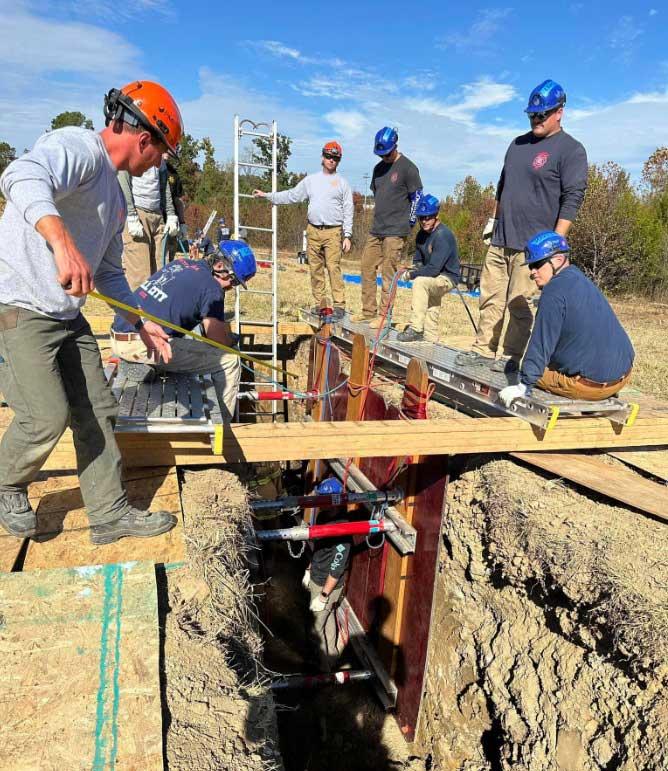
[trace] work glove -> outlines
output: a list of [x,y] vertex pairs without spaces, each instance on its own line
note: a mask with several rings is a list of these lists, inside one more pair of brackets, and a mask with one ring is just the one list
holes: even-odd
[[186,240],[188,239],[188,230],[186,222],[179,225],[179,232],[181,239]]
[[320,594],[313,598],[310,603],[309,608],[312,612],[317,613],[323,611],[326,607],[328,602],[328,598],[325,598]]
[[403,271],[403,272],[400,276],[400,280],[405,281],[410,281],[414,279],[416,271],[411,269],[407,269]]
[[301,583],[304,588],[307,589],[309,588],[311,577],[310,568],[306,568]]
[[140,239],[144,237],[145,233],[140,219],[137,214],[129,214],[127,218],[127,228],[129,233],[133,239]]
[[507,408],[509,408],[515,399],[523,397],[527,394],[528,390],[527,386],[522,383],[505,387],[499,393],[499,401]]
[[164,227],[164,231],[166,235],[170,236],[174,236],[178,234],[180,229],[178,217],[175,215],[168,215],[166,218],[166,222]]
[[495,218],[489,218],[483,230],[482,239],[484,244],[490,246],[494,230],[498,220]]

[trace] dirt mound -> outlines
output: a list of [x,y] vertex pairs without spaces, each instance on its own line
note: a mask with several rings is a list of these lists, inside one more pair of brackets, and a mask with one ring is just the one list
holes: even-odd
[[444,523],[444,548],[439,567],[430,657],[420,739],[437,769],[508,769],[588,771],[598,769],[666,771],[668,759],[664,741],[668,715],[666,648],[668,603],[665,589],[668,560],[664,526],[631,511],[592,500],[568,487],[508,461],[481,460],[449,485],[449,510]]
[[183,509],[187,524],[188,561],[186,566],[166,572],[168,607],[164,609],[164,660],[166,707],[165,754],[169,771],[192,770],[266,771],[283,768],[277,748],[277,732],[273,699],[261,676],[262,643],[258,632],[249,567],[256,563],[256,553],[250,538],[251,527],[246,491],[236,475],[221,469],[185,471],[182,489]]

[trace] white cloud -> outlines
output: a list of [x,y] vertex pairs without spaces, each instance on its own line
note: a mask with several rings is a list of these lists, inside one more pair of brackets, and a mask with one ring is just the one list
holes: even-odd
[[405,104],[412,110],[469,124],[473,122],[475,114],[481,110],[499,106],[516,98],[518,94],[512,85],[494,82],[484,77],[473,83],[462,86],[460,101],[443,102],[429,98],[405,100]]
[[644,32],[643,28],[637,24],[632,16],[628,15],[624,15],[619,18],[612,29],[609,36],[609,47],[618,52],[617,57],[621,62],[628,63],[632,58],[638,39]]
[[651,17],[654,16],[658,14],[658,10],[653,8],[649,10],[649,14],[647,14]]
[[513,8],[496,8],[492,9],[482,9],[468,31],[448,34],[438,39],[437,44],[444,48],[452,48],[462,51],[470,51],[480,53],[485,52],[493,48],[495,43],[507,38],[507,34],[501,35],[502,24],[512,12]]
[[346,136],[352,138],[358,137],[362,132],[368,128],[368,120],[362,113],[355,111],[335,110],[329,112],[324,115],[324,119],[330,123],[337,134]]
[[275,56],[282,58],[287,58],[297,62],[308,63],[314,61],[308,57],[303,56],[299,50],[289,47],[278,41],[272,40],[261,40],[259,41],[247,41],[254,47]]
[[65,18],[76,17],[82,18],[88,21],[95,19],[112,23],[121,20],[130,20],[149,15],[153,21],[175,20],[177,15],[170,0],[124,0],[120,2],[116,0],[88,0],[84,3],[79,0],[31,0],[30,6],[35,14],[43,16],[42,9],[52,15],[57,14]]

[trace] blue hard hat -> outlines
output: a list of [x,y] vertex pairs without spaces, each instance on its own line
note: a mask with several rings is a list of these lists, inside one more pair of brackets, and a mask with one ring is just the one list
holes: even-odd
[[221,256],[222,260],[228,264],[230,270],[244,289],[246,288],[246,282],[256,274],[256,262],[254,254],[250,246],[243,241],[239,240],[224,240],[219,242],[218,251]]
[[534,236],[527,244],[525,248],[525,260],[524,265],[529,265],[549,258],[557,254],[568,253],[570,248],[565,238],[559,234],[553,231],[543,231]]
[[330,477],[320,482],[316,488],[316,493],[324,495],[336,495],[344,492],[343,484],[335,477]]
[[384,127],[376,133],[374,143],[374,153],[377,155],[382,157],[389,154],[396,149],[398,141],[398,133],[396,128]]
[[432,216],[439,213],[440,205],[440,201],[435,195],[427,194],[421,197],[417,205],[415,212],[415,216],[418,217]]
[[536,87],[530,94],[527,107],[525,112],[529,114],[533,113],[544,112],[563,106],[566,102],[566,95],[564,90],[561,85],[550,79],[547,79]]

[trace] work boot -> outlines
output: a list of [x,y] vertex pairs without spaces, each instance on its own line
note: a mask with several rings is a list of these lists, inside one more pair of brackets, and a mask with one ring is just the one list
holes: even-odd
[[365,324],[373,320],[375,318],[366,315],[363,313],[359,313],[351,315],[351,322],[356,323],[361,323]]
[[415,342],[423,340],[423,333],[417,331],[410,326],[396,336],[399,342]]
[[455,357],[455,364],[459,366],[466,366],[489,365],[495,360],[490,357],[485,357],[473,351],[459,353]]
[[0,525],[12,535],[18,537],[29,537],[35,534],[36,530],[36,517],[25,492],[2,492],[0,495]]
[[490,366],[490,370],[496,372],[502,372],[507,374],[511,374],[517,372],[519,368],[518,362],[511,358],[502,357],[495,360]]
[[90,534],[91,542],[97,545],[110,544],[123,537],[151,537],[160,535],[169,531],[177,524],[177,517],[165,511],[143,511],[130,506],[124,515],[112,522],[105,524],[92,526]]

